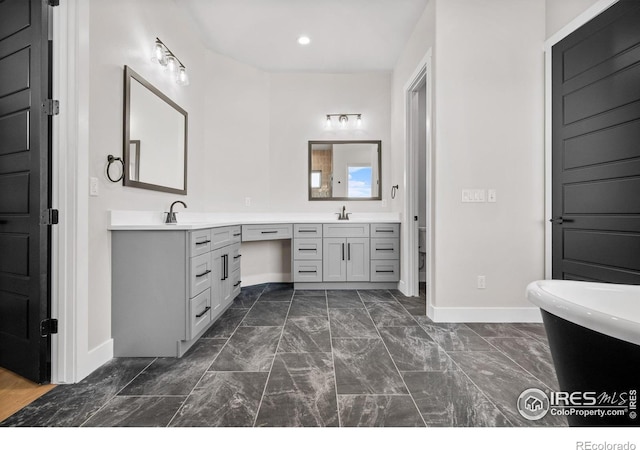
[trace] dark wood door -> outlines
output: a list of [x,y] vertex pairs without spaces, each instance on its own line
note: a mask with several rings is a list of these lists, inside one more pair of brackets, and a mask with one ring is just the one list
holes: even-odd
[[640,1],[622,0],[554,46],[552,50],[552,127],[552,176],[552,270],[553,278],[632,284],[640,284]]
[[5,0],[0,2],[0,365],[36,382],[47,382],[50,377],[50,338],[41,337],[41,322],[49,316],[50,302],[50,227],[44,224],[43,215],[50,206],[50,118],[44,107],[49,91],[49,75],[48,6],[46,0]]

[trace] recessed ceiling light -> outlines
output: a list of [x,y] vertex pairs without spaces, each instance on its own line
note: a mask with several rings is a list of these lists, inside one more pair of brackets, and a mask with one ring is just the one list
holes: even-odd
[[311,42],[310,37],[302,35],[304,36],[300,36],[297,41],[300,45],[307,45]]

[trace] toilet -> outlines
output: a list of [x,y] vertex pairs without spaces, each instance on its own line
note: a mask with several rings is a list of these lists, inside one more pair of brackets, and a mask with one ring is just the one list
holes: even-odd
[[419,232],[418,238],[419,252],[422,253],[426,253],[427,246],[426,243],[426,231],[427,231],[426,227],[420,227],[418,228]]

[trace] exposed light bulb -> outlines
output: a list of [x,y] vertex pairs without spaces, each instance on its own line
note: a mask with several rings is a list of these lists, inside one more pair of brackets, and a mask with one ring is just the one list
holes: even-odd
[[158,62],[163,58],[164,54],[164,50],[162,44],[158,42],[155,42],[152,49],[151,61],[154,62]]
[[360,114],[358,114],[357,117],[356,121],[356,125],[357,127],[361,127],[362,125],[362,119]]
[[178,66],[177,63],[176,58],[172,56],[169,56],[167,59],[166,68],[170,73],[176,72]]
[[181,86],[185,86],[189,85],[189,78],[185,67],[180,67],[178,71],[178,76],[177,74],[176,80],[177,84]]
[[339,121],[341,128],[346,128],[348,120],[348,118],[346,115],[342,115],[339,117]]
[[332,123],[331,116],[329,115],[326,116],[325,127],[328,128],[332,128]]
[[309,37],[304,35],[303,35],[299,37],[297,41],[300,45],[308,45],[311,41]]

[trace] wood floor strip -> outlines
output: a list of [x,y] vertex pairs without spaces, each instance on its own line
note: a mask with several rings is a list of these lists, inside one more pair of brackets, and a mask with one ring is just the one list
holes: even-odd
[[46,393],[56,386],[52,384],[44,385],[39,385],[17,375],[10,371],[0,367],[0,423],[4,420]]

